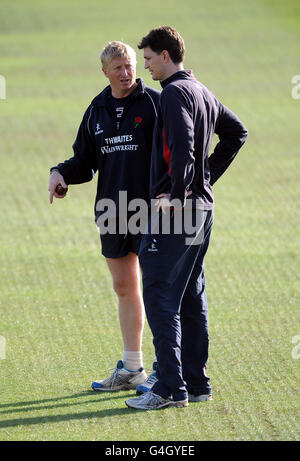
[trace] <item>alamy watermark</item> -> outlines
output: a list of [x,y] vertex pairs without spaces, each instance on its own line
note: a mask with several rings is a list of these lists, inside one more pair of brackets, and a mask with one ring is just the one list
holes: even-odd
[[295,346],[292,350],[292,352],[291,354],[293,359],[297,359],[296,360],[300,358],[300,335],[297,335],[292,338],[292,343],[296,345]]
[[188,245],[198,245],[202,243],[204,235],[204,225],[206,213],[201,207],[203,203],[198,199],[187,199],[184,208],[180,200],[176,199],[171,200],[170,205],[164,209],[164,212],[158,212],[157,205],[158,199],[152,199],[150,205],[143,199],[134,199],[128,202],[127,197],[127,191],[119,191],[118,201],[117,205],[112,199],[100,199],[96,205],[96,212],[98,216],[96,222],[101,235],[110,234],[122,234],[126,235],[128,232],[134,235],[151,233],[152,235],[163,234],[165,235],[176,234],[185,236],[185,243]]
[[0,75],[0,99],[4,99],[5,101],[6,97],[6,80],[4,76],[2,75]]
[[292,98],[296,100],[299,99],[300,99],[300,75],[294,75],[291,80],[292,85],[294,85],[292,89],[291,94]]
[[4,336],[0,336],[0,361],[6,359],[6,340]]

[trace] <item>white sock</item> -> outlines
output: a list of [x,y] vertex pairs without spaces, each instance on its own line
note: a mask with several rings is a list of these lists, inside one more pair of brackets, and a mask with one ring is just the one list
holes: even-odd
[[131,371],[135,371],[139,369],[141,367],[143,367],[142,352],[140,351],[124,351],[123,354],[123,363],[126,368]]

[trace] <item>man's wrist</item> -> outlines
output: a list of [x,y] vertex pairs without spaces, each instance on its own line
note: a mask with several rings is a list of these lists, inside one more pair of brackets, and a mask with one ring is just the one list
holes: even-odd
[[60,173],[59,169],[57,168],[51,168],[50,170],[50,174],[51,174],[56,171],[59,173]]

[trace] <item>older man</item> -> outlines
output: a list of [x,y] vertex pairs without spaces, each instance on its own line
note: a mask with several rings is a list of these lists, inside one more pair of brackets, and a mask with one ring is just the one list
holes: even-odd
[[[114,203],[116,212],[114,216],[109,216],[108,220],[111,225],[108,232],[101,232],[102,253],[105,257],[112,276],[114,290],[118,296],[119,318],[123,342],[123,360],[119,360],[113,373],[107,379],[94,381],[91,387],[97,391],[111,391],[135,388],[146,380],[147,376],[143,368],[141,347],[144,322],[144,310],[143,299],[140,291],[138,253],[142,234],[132,234],[128,228],[127,204],[133,199],[138,198],[149,202],[149,179],[153,129],[157,114],[156,109],[160,95],[159,91],[147,87],[141,79],[136,79],[136,53],[129,45],[117,41],[108,43],[101,54],[102,69],[110,84],[91,102],[84,115],[73,148],[75,156],[52,168],[49,182],[50,202],[52,203],[53,197],[62,198],[66,195],[67,185],[78,184],[91,180],[98,170],[98,184],[95,205],[96,222],[100,222],[104,212],[101,201],[110,200]],[[125,208],[120,205],[120,191],[126,199]],[[66,189],[60,195],[57,189],[58,184]],[[99,326],[101,323],[101,313],[99,313]]]

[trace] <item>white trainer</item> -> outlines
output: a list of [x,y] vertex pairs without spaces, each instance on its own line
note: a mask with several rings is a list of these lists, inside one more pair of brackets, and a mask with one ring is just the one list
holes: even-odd
[[175,407],[182,408],[188,406],[188,400],[176,401],[171,400],[173,399],[166,399],[156,394],[151,391],[148,391],[140,396],[139,398],[134,398],[126,400],[126,405],[131,408],[143,410],[154,410],[163,408],[168,407]]
[[115,391],[136,389],[137,385],[144,383],[147,379],[147,375],[142,367],[135,371],[131,371],[124,367],[122,360],[119,360],[116,367],[111,375],[107,378],[103,380],[94,381],[91,386],[94,391],[101,391],[103,392],[108,391],[110,392]]
[[151,374],[150,374],[145,382],[137,386],[136,390],[136,394],[139,395],[141,395],[149,391],[157,381],[158,381],[156,376],[157,362],[153,362],[152,369],[153,370]]

